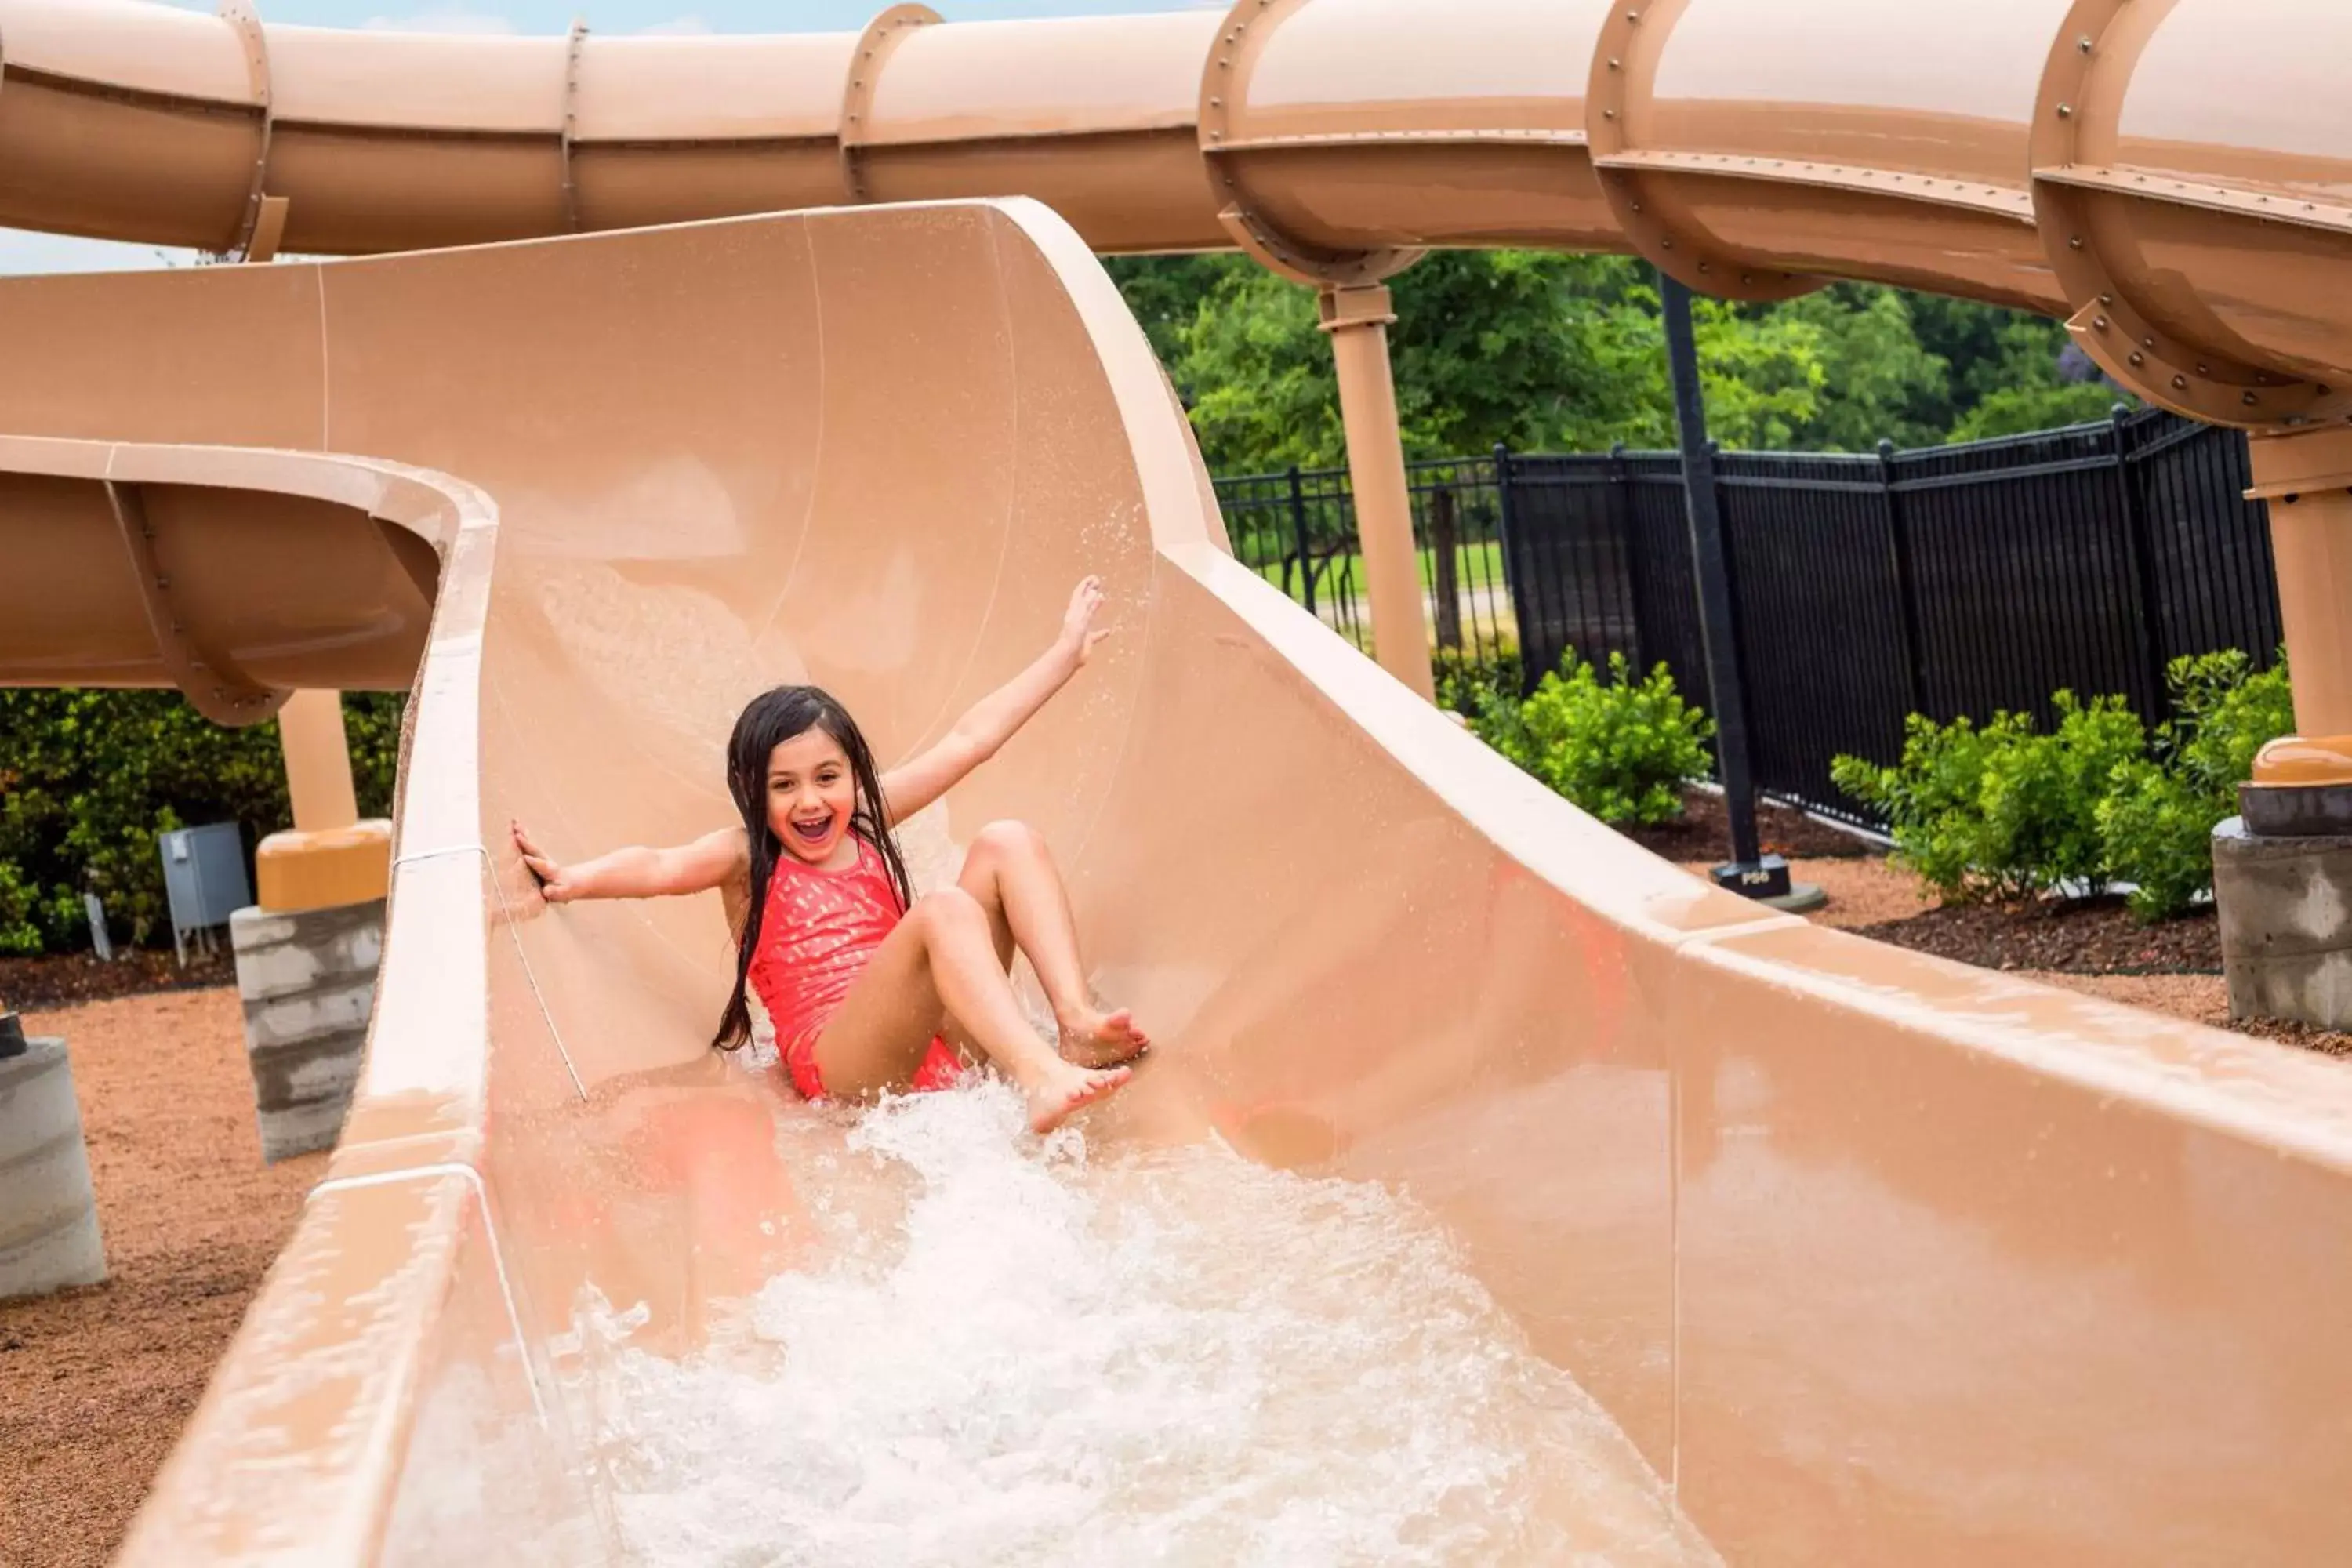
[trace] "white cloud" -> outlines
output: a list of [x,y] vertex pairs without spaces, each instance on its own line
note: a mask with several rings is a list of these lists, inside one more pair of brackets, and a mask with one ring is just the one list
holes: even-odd
[[641,36],[704,36],[712,34],[715,29],[698,14],[688,14],[639,29]]
[[373,16],[362,24],[366,30],[428,34],[490,36],[514,35],[519,28],[507,17],[474,11],[461,2],[457,4],[429,6],[424,10],[399,16]]

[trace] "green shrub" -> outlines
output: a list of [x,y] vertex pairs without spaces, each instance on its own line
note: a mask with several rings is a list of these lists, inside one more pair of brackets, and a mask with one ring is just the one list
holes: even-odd
[[1680,698],[1664,664],[1636,682],[1622,654],[1611,655],[1607,679],[1571,648],[1525,702],[1514,700],[1507,689],[1484,692],[1471,727],[1486,742],[1589,814],[1612,824],[1655,824],[1681,815],[1681,784],[1705,774],[1711,764],[1712,721]]
[[2243,652],[2230,651],[2173,661],[2168,672],[2176,717],[2157,730],[2153,756],[2118,772],[2098,817],[2116,879],[2135,884],[2130,907],[2143,920],[2153,921],[2183,912],[2211,885],[2210,836],[2216,825],[2237,811],[2236,787],[2250,776],[2254,757],[2263,745],[2293,729],[2292,696],[2284,665],[2256,674]]
[[36,919],[39,890],[24,883],[18,869],[11,861],[0,860],[0,957],[37,953],[44,950],[41,929]]
[[1475,720],[1492,698],[1502,698],[1517,703],[1523,679],[1522,667],[1516,650],[1485,655],[1442,649],[1434,654],[1433,663],[1437,705]]
[[[233,731],[212,725],[172,691],[0,690],[0,952],[70,951],[89,943],[81,893],[94,890],[104,902],[116,932],[143,943],[167,937],[170,926],[155,835],[176,826],[227,820],[242,826],[247,848],[290,820],[276,723]],[[354,752],[354,781],[363,815],[383,815],[389,807],[402,698],[354,693],[346,698],[347,726]]]
[[2067,885],[2098,889],[2115,882],[2132,883],[2131,908],[2148,921],[2185,910],[2210,886],[2210,832],[2235,809],[2234,788],[2248,776],[2257,750],[2292,727],[2291,698],[2284,666],[2257,675],[2244,653],[2231,651],[2176,660],[2168,671],[2176,717],[2147,736],[2140,721],[2112,697],[2084,705],[2063,691],[2053,700],[2061,722],[2045,735],[2025,716],[2003,713],[1979,729],[1963,718],[1947,726],[1912,716],[1901,763],[1886,769],[1853,757],[1837,758],[1832,775],[1841,789],[1883,814],[1895,838],[1898,858],[1948,901],[2025,899]]
[[2061,720],[2054,733],[2041,733],[2029,716],[2002,712],[1979,729],[1964,717],[1944,726],[1915,714],[1907,721],[1904,754],[1898,765],[1885,769],[1848,755],[1834,760],[1832,776],[1840,788],[1884,815],[1896,844],[1897,858],[1948,901],[2024,899],[2068,883],[2104,886],[2110,871],[2097,813],[2116,768],[2144,755],[2146,740],[2141,721],[2115,698],[2101,698],[2084,706],[2070,692],[2053,698]]
[[2038,892],[2071,884],[2098,889],[2113,879],[2097,815],[2117,769],[2146,755],[2147,735],[2141,721],[2117,698],[2099,698],[2086,706],[2063,690],[2053,699],[2060,721],[2054,734],[2029,733],[1987,760],[1984,803],[1989,831],[2027,891]]

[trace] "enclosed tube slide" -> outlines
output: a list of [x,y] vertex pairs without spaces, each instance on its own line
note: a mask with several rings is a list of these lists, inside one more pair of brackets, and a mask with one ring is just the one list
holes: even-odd
[[[727,816],[716,748],[748,692],[800,675],[836,687],[897,756],[1021,664],[1075,575],[1108,578],[1118,632],[1075,691],[946,803],[947,841],[1017,815],[1062,855],[1102,982],[1154,1023],[1160,1058],[1095,1129],[1108,1148],[1216,1134],[1257,1160],[1409,1188],[1534,1352],[1576,1376],[1728,1563],[2324,1563],[2352,1550],[2352,1370],[2335,1310],[2352,1290],[2352,1077],[2315,1058],[1885,948],[1762,910],[1666,868],[1534,786],[1231,559],[1183,416],[1090,248],[1247,243],[1306,277],[1374,276],[1431,243],[1631,245],[1722,288],[1771,293],[1840,272],[2095,311],[2048,241],[2063,202],[2115,291],[2263,397],[2323,405],[2343,324],[2328,225],[2321,58],[2343,25],[2299,4],[1877,5],[1551,7],[1332,0],[1119,22],[956,27],[895,12],[860,40],[500,42],[362,37],[0,0],[0,183],[13,221],[231,247],[278,198],[289,246],[358,249],[679,219],[733,202],[877,201],[1029,187],[1053,199],[849,207],[367,260],[0,281],[0,679],[192,683],[237,716],[305,684],[413,686],[384,958],[367,1066],[342,1144],[136,1528],[127,1563],[579,1563],[616,1550],[612,1472],[576,1392],[583,1291],[644,1307],[647,1342],[684,1354],[721,1302],[824,1256],[815,1202],[772,1155],[802,1112],[704,1048],[728,941],[711,901],[543,908],[502,837],[520,816],[568,851],[697,832]],[[2041,101],[2079,68],[2049,119],[2132,126],[2097,182],[2035,163]],[[2139,193],[2157,159],[2210,165],[2199,192]]]
[[2352,14],[2329,0],[1243,0],[1228,11],[947,26],[919,4],[892,6],[857,36],[438,37],[264,25],[241,0],[212,16],[129,0],[0,0],[0,225],[239,252],[282,198],[286,250],[342,255],[489,242],[849,203],[1023,195],[1045,201],[1101,253],[1243,247],[1278,266],[1329,281],[1375,279],[1426,247],[1530,246],[1639,253],[1706,293],[1777,299],[1836,277],[1865,278],[2080,318],[2085,344],[2121,381],[2160,403],[2220,422],[2262,426],[2352,414],[2352,335],[2338,270],[2352,242],[2352,107],[2336,85],[2352,50]]

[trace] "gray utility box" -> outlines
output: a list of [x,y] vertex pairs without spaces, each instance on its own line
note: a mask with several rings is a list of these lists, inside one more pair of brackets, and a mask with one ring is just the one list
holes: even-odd
[[176,952],[182,963],[186,961],[185,937],[196,934],[206,951],[212,951],[211,930],[226,925],[234,912],[253,903],[237,825],[228,823],[170,831],[158,836]]

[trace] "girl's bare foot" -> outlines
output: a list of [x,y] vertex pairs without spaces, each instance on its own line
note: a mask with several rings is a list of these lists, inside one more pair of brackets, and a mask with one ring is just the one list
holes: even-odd
[[1101,1069],[1085,1069],[1067,1063],[1060,1063],[1034,1082],[1023,1084],[1033,1130],[1041,1136],[1053,1131],[1076,1111],[1115,1092],[1130,1079],[1133,1069],[1122,1067]]
[[1130,1011],[1124,1009],[1107,1013],[1089,1007],[1071,1008],[1058,1016],[1060,1054],[1067,1060],[1087,1068],[1102,1068],[1129,1062],[1150,1049],[1149,1037],[1134,1025]]

